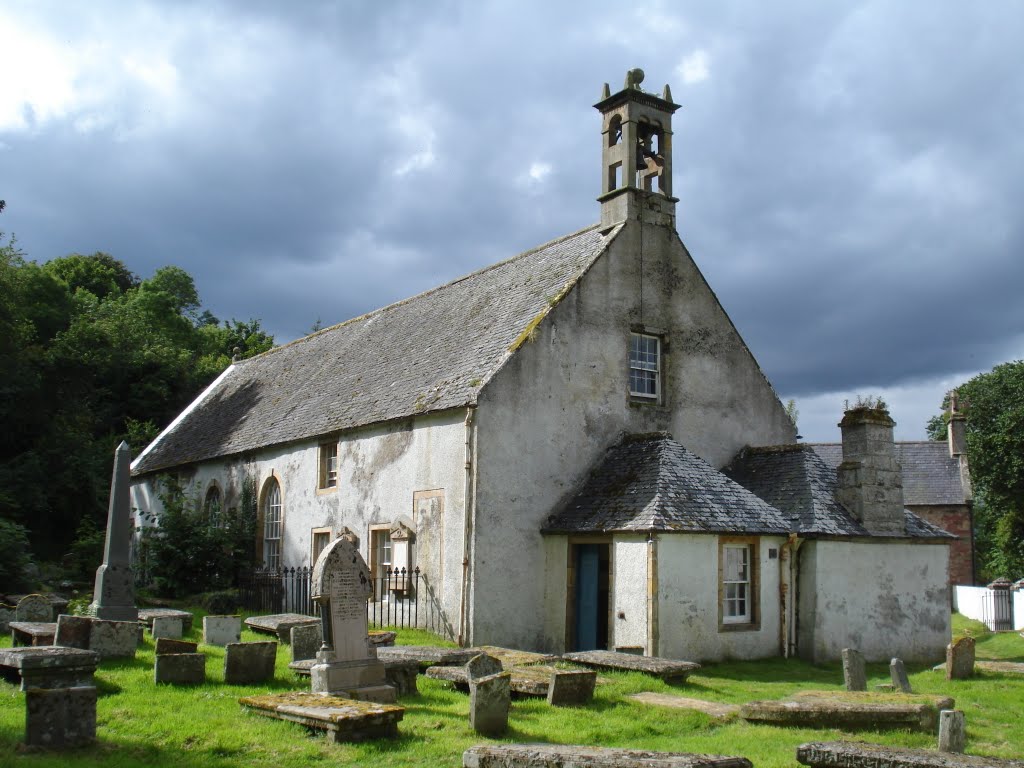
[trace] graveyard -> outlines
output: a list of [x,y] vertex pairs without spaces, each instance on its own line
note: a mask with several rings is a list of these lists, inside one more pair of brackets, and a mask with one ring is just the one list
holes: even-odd
[[[296,766],[327,764],[459,766],[464,752],[474,746],[535,743],[742,756],[757,766],[794,766],[799,745],[840,739],[935,751],[936,733],[895,726],[857,727],[782,725],[749,722],[738,716],[741,706],[757,701],[782,701],[811,691],[845,693],[842,664],[814,665],[794,659],[718,663],[702,666],[681,679],[664,680],[638,671],[599,670],[592,700],[582,705],[552,706],[541,696],[513,694],[504,733],[484,737],[470,723],[470,695],[448,680],[417,674],[416,691],[399,693],[396,704],[405,710],[395,736],[340,744],[296,722],[268,719],[241,707],[238,699],[310,691],[310,678],[291,669],[291,646],[276,641],[271,677],[257,683],[227,682],[225,660],[230,646],[204,643],[204,612],[186,607],[193,620],[181,639],[195,644],[202,657],[202,682],[186,685],[153,682],[157,647],[147,629],[133,657],[101,659],[96,670],[96,743],[62,752],[24,746],[25,696],[16,682],[0,681],[0,753],[3,764],[33,766]],[[973,677],[949,680],[932,666],[908,665],[906,674],[915,696],[951,698],[966,716],[967,754],[1017,758],[1024,743],[1024,727],[1018,715],[1024,695],[1024,677],[997,666],[1024,662],[1024,639],[1016,633],[990,633],[980,624],[955,617],[955,632],[974,634],[978,661]],[[866,664],[864,697],[886,702],[905,694],[877,691],[876,687],[892,685],[889,664]],[[437,646],[439,659],[458,648],[424,631],[398,629],[395,648]],[[270,635],[252,630],[241,617],[239,638],[243,644],[266,644]],[[0,640],[0,650],[11,647],[10,635]]]

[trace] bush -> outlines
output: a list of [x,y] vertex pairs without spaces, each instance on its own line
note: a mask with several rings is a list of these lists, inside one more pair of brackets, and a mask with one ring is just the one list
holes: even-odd
[[240,603],[240,596],[237,590],[220,590],[202,595],[200,599],[200,604],[209,614],[218,615],[230,615],[236,613]]
[[13,593],[30,590],[35,587],[30,577],[34,569],[30,554],[28,531],[24,526],[6,519],[0,519],[0,584],[6,592]]

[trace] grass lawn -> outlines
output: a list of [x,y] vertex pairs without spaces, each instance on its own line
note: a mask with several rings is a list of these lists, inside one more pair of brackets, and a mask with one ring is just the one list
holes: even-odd
[[[24,732],[24,698],[15,685],[0,681],[0,766],[101,766],[108,768],[167,765],[212,768],[220,766],[285,768],[343,764],[386,766],[461,766],[461,753],[471,745],[493,741],[472,733],[468,723],[468,696],[420,675],[418,695],[401,698],[406,711],[398,740],[338,746],[291,723],[267,719],[244,711],[237,703],[238,697],[272,691],[297,690],[309,685],[288,671],[289,648],[280,647],[274,682],[256,686],[228,686],[223,683],[223,648],[207,647],[207,683],[193,688],[153,685],[154,647],[148,637],[134,660],[103,662],[96,674],[98,690],[98,742],[94,747],[62,753],[30,752],[17,748]],[[593,704],[584,708],[551,708],[542,700],[514,699],[508,735],[500,741],[583,744],[748,756],[757,767],[795,765],[795,746],[807,741],[844,738],[923,748],[935,748],[936,736],[905,731],[842,732],[834,729],[814,730],[751,725],[742,721],[718,722],[701,713],[647,705],[630,700],[628,694],[650,691],[731,703],[780,698],[802,689],[842,689],[841,664],[815,666],[794,659],[707,665],[684,684],[671,686],[637,673],[602,673]],[[1018,758],[1024,751],[1024,677],[981,672],[971,681],[946,681],[943,672],[913,665],[908,669],[915,692],[950,695],[967,715],[968,753]],[[970,632],[977,640],[977,657],[1024,662],[1024,639],[1016,633],[992,635],[981,624],[954,617],[954,633]],[[422,632],[400,631],[399,644],[438,643],[437,639]],[[869,686],[889,681],[888,664],[868,666]],[[189,639],[200,640],[201,615],[200,611]],[[244,630],[242,640],[255,641],[267,638]]]

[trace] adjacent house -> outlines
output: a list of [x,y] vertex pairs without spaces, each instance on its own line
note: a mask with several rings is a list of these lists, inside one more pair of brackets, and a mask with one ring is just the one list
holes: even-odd
[[423,294],[363,315],[231,366],[140,454],[133,465],[133,504],[159,517],[158,479],[168,473],[185,480],[198,496],[225,508],[238,504],[247,481],[257,487],[259,555],[268,567],[309,565],[327,542],[346,531],[355,534],[372,570],[417,565],[458,642],[557,650],[605,647],[697,660],[799,654],[815,659],[835,658],[844,646],[857,645],[871,658],[940,658],[950,635],[947,584],[949,535],[904,510],[892,448],[891,420],[885,412],[847,414],[845,470],[831,471],[810,448],[795,444],[795,425],[676,232],[672,178],[672,116],[677,109],[667,85],[660,96],[640,89],[643,73],[634,69],[614,95],[606,84],[601,101],[599,222]]

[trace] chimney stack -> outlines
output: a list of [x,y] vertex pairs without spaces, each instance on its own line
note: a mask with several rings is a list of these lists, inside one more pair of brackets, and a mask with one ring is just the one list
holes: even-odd
[[957,457],[966,453],[965,431],[966,425],[966,417],[960,410],[957,390],[953,390],[950,394],[950,409],[947,435],[950,457]]
[[901,536],[905,534],[905,522],[901,467],[895,455],[893,428],[895,424],[881,399],[876,404],[870,400],[847,409],[839,425],[842,435],[843,460],[838,469],[838,499],[871,534],[883,536]]

